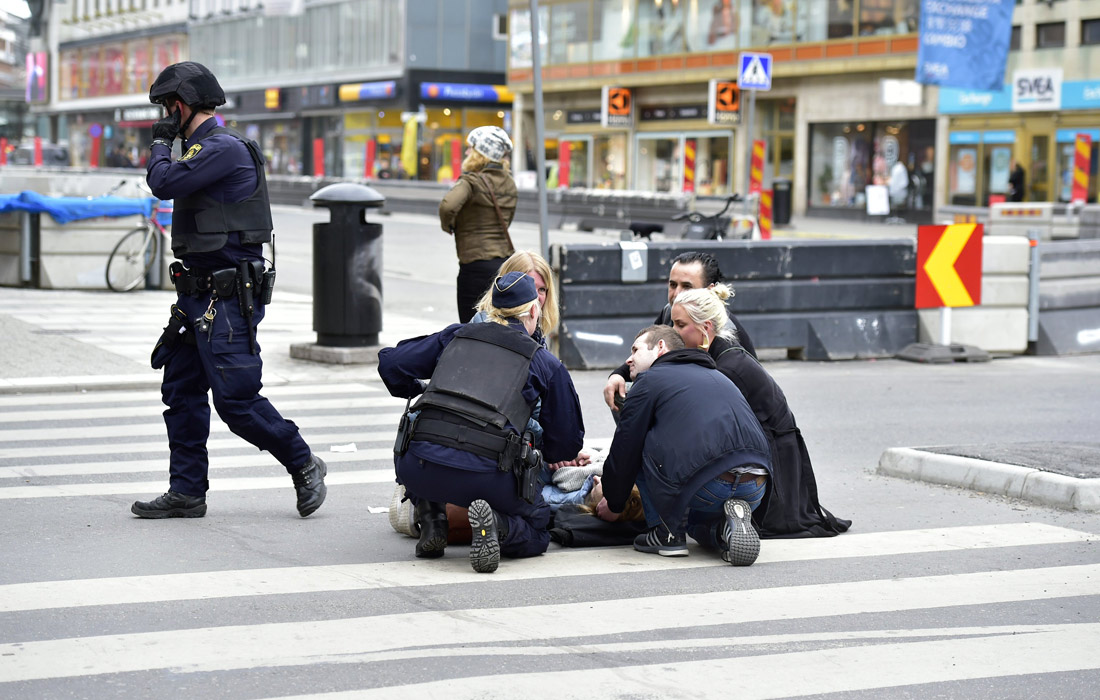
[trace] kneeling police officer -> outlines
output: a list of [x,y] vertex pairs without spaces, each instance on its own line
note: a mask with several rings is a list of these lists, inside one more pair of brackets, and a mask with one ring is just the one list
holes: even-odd
[[[214,111],[227,100],[215,76],[200,63],[184,62],[166,67],[150,88],[150,102],[164,106],[168,116],[155,123],[146,179],[155,197],[175,200],[172,222],[172,251],[179,260],[169,267],[178,295],[169,323],[150,358],[154,370],[163,367],[162,400],[168,408],[164,414],[171,451],[169,492],[151,501],[133,503],[132,512],[142,518],[201,517],[206,513],[210,411],[207,394],[212,391],[214,407],[230,430],[262,450],[270,452],[291,474],[297,497],[297,510],[302,518],[315,512],[326,498],[326,464],[311,452],[294,423],[283,418],[260,392],[262,364],[255,335],[274,286],[274,267],[265,271],[262,244],[272,241],[272,223],[263,158],[256,143],[217,123]],[[171,161],[173,141],[183,134],[182,157]]]
[[[475,572],[495,572],[501,555],[518,558],[540,555],[548,549],[550,508],[542,499],[537,477],[543,456],[551,463],[574,458],[582,446],[584,431],[579,402],[571,378],[562,363],[531,337],[538,323],[540,311],[533,279],[514,271],[494,280],[488,323],[454,324],[435,334],[407,340],[380,351],[378,372],[392,395],[417,400],[403,419],[394,452],[397,478],[414,504],[421,531],[415,552],[417,557],[432,558],[444,555],[448,530],[445,503],[468,507],[473,536],[469,559]],[[520,434],[538,398],[542,398],[543,454],[535,450],[529,434]]]

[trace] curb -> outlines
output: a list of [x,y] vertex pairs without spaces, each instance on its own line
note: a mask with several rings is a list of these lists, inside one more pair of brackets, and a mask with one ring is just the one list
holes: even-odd
[[1032,468],[950,455],[945,455],[909,448],[889,448],[883,452],[876,470],[878,474],[963,488],[1021,499],[1045,505],[1071,510],[1100,511],[1100,480],[1081,479]]

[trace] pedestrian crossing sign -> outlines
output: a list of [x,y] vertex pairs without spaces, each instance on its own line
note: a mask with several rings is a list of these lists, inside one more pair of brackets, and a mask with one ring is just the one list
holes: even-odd
[[739,84],[741,89],[771,90],[772,59],[772,55],[767,53],[754,53],[744,52],[740,54],[739,68]]

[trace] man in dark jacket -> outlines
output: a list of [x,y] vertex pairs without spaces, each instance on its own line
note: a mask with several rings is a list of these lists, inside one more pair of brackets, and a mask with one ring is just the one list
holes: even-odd
[[643,330],[634,342],[628,363],[634,383],[623,405],[603,475],[604,499],[597,505],[597,515],[613,522],[624,507],[633,484],[638,483],[649,530],[634,541],[635,550],[667,556],[686,556],[686,531],[704,547],[721,551],[725,559],[735,565],[751,565],[759,554],[759,538],[751,523],[751,508],[747,499],[759,502],[770,465],[769,445],[750,407],[734,384],[716,370],[713,360],[704,351],[684,349],[683,341],[673,328],[654,325]]
[[[677,295],[685,290],[712,287],[724,279],[717,260],[713,255],[703,252],[688,251],[678,255],[673,259],[668,280],[668,302],[655,320],[653,325],[672,326],[671,313],[671,306]],[[627,364],[615,369],[609,377],[604,389],[605,402],[612,411],[617,411],[616,396],[621,400],[626,394],[626,384],[629,374]],[[756,353],[751,338],[735,316],[729,311],[729,319],[735,330],[740,343],[755,359]]]

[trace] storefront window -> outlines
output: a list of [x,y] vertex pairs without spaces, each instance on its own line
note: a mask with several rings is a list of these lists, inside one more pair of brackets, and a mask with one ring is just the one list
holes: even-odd
[[697,11],[694,19],[691,23],[696,29],[690,46],[693,51],[702,52],[731,50],[738,48],[738,34],[739,18],[737,13],[735,0],[715,0],[709,10],[692,6]]
[[128,68],[128,88],[130,92],[140,94],[148,91],[151,82],[149,60],[150,53],[149,48],[149,40],[142,39],[130,42],[126,48],[129,55]]
[[[510,24],[510,68],[533,68],[533,56],[532,52],[530,10],[515,10],[511,13]],[[542,66],[547,64],[547,30],[550,24],[549,17],[549,7],[539,7],[539,34],[540,56]]]
[[688,42],[687,25],[687,3],[661,3],[641,2],[638,7],[637,20],[637,51],[639,57],[686,53],[692,50]]
[[679,139],[674,137],[645,137],[639,136],[637,142],[637,174],[635,180],[635,188],[643,191],[664,192],[679,191],[680,160]]
[[591,144],[591,137],[575,138],[563,138],[559,140],[558,154],[559,165],[561,163],[562,155],[568,148],[569,157],[567,182],[563,177],[559,166],[559,186],[582,188],[590,187],[589,176],[589,168]]
[[[682,135],[638,135],[637,140],[637,160],[635,188],[640,190],[679,193],[691,188],[700,195],[715,195],[728,194],[730,190],[730,159],[732,138],[727,134],[717,135],[702,133],[686,133]],[[686,146],[694,146],[694,168],[687,169],[684,155],[691,149]],[[686,177],[692,178],[690,182],[685,182]]]
[[592,60],[597,61],[633,57],[637,26],[634,21],[634,0],[594,0],[592,35],[591,43],[592,51]]
[[[752,19],[749,25],[751,28],[747,44],[751,46],[765,46],[771,44],[791,43],[795,40],[794,31],[794,0],[751,0]],[[749,0],[743,0],[745,7],[749,6]]]
[[126,91],[125,82],[125,54],[122,44],[111,44],[103,47],[102,55],[103,59],[103,95],[120,95]]
[[261,136],[260,143],[268,164],[269,173],[296,175],[302,174],[300,156],[302,152],[301,137],[301,123],[296,121],[261,122],[260,127]]
[[[930,120],[904,122],[817,124],[811,126],[810,205],[862,209],[866,206],[866,186],[881,185],[887,188],[892,214],[918,213],[918,217],[927,215],[932,209],[935,122]],[[971,173],[976,172],[977,154],[973,153],[969,162]]]
[[816,42],[828,39],[853,36],[852,0],[797,0],[797,36],[800,41]]
[[949,154],[950,165],[948,187],[950,203],[960,205],[975,205],[977,201],[978,146],[969,144],[963,145],[952,145]]
[[621,190],[626,189],[627,143],[627,137],[624,133],[595,138],[593,147],[594,151],[594,187],[601,189],[612,189]]
[[917,32],[919,20],[919,0],[860,0],[859,11],[859,32],[861,36],[895,34]]
[[573,63],[583,63],[588,61],[589,33],[589,2],[583,1],[551,6],[550,25],[550,51],[549,62],[554,64]]

